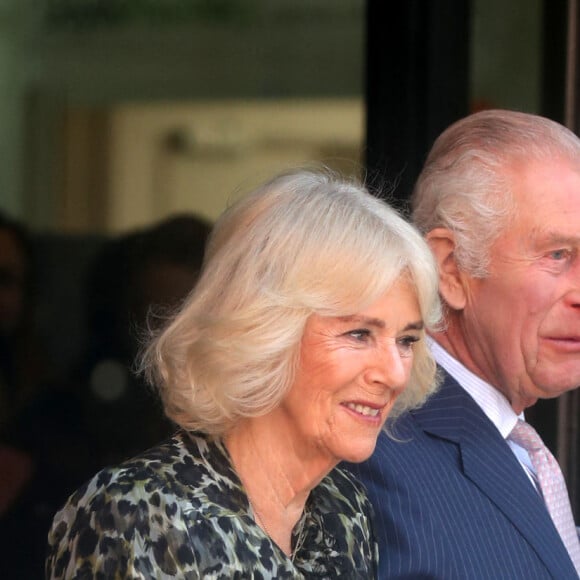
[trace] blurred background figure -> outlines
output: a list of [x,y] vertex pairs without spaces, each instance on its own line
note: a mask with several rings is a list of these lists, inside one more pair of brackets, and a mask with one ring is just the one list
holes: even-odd
[[88,281],[88,315],[89,343],[81,371],[85,389],[83,393],[83,412],[86,427],[94,446],[95,468],[120,461],[153,444],[171,433],[173,427],[165,418],[157,398],[132,371],[132,366],[139,344],[139,337],[147,324],[148,313],[152,313],[151,321],[161,319],[179,305],[195,285],[202,263],[206,239],[212,226],[209,222],[195,215],[179,214],[146,228],[112,240],[104,246],[94,262]]
[[0,471],[0,517],[10,510],[29,482],[33,471],[33,462],[29,453],[15,445],[12,434],[12,420],[34,396],[34,392],[38,386],[37,375],[40,371],[38,352],[33,345],[31,330],[32,326],[32,286],[33,254],[31,241],[25,227],[5,214],[0,213],[0,438],[0,453],[2,469]]
[[[0,214],[0,545],[7,548],[0,562],[0,577],[25,578],[30,571],[26,561],[34,554],[40,555],[43,549],[40,537],[32,533],[22,542],[22,534],[34,529],[37,516],[42,520],[41,514],[33,513],[28,509],[34,491],[37,475],[42,472],[42,458],[28,436],[22,436],[21,422],[27,411],[41,395],[50,381],[48,366],[34,332],[35,296],[34,271],[35,262],[32,239],[25,226],[4,213]],[[21,548],[13,550],[11,540],[18,536]],[[47,527],[48,515],[43,521],[43,529]]]
[[0,544],[3,548],[0,563],[0,578],[41,579],[43,572],[47,533],[53,516],[72,489],[82,484],[95,470],[133,455],[134,451],[151,445],[174,431],[153,394],[132,373],[133,358],[150,309],[161,318],[179,304],[195,284],[202,263],[206,239],[212,223],[193,214],[180,214],[116,237],[54,236],[31,233],[21,224],[0,213]]
[[0,517],[13,505],[30,479],[32,472],[32,460],[28,454],[8,443],[8,424],[11,417],[23,403],[32,387],[31,369],[25,364],[27,351],[28,311],[30,288],[29,280],[32,250],[27,233],[22,226],[5,215],[0,213],[0,435]]
[[[33,313],[32,308],[32,288],[33,254],[32,245],[27,231],[24,226],[0,212],[0,425],[3,432],[12,415],[23,407],[32,396],[36,386],[39,369],[36,358],[39,352],[33,353],[33,346],[31,337]],[[29,359],[34,355],[34,360]]]

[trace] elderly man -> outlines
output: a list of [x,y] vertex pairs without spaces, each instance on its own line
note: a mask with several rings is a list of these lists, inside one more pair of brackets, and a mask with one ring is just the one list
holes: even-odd
[[379,440],[374,456],[363,465],[350,467],[367,485],[377,516],[376,523],[381,542],[381,578],[482,580],[499,579],[578,579],[580,547],[563,478],[556,462],[524,419],[523,412],[540,398],[553,398],[580,385],[580,140],[563,126],[542,117],[509,111],[491,110],[473,114],[449,127],[435,142],[416,185],[413,197],[413,219],[428,241],[440,267],[440,294],[445,305],[445,323],[430,341],[443,380],[441,388],[422,408],[403,414]]

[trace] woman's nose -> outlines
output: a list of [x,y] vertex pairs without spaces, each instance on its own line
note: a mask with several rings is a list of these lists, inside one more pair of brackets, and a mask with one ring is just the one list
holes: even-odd
[[366,373],[367,381],[376,384],[380,384],[390,389],[403,390],[406,386],[409,380],[412,360],[402,356],[399,349],[396,344],[390,344],[385,348],[378,350]]

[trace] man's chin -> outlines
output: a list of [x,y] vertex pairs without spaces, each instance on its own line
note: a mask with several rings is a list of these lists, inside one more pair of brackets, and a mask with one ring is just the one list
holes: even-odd
[[533,404],[539,399],[554,399],[568,392],[573,391],[580,386],[580,377],[573,376],[571,383],[570,375],[560,381],[554,381],[554,378],[543,383],[538,381],[537,385],[542,385],[530,392],[530,397],[536,399]]

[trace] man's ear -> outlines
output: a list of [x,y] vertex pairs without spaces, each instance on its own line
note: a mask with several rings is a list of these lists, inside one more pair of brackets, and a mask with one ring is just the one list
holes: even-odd
[[439,291],[441,296],[445,302],[451,309],[458,310],[462,310],[465,306],[467,297],[464,277],[458,267],[455,258],[455,241],[453,233],[449,230],[445,228],[435,228],[426,234],[426,240],[429,245],[437,263],[439,274]]

